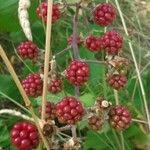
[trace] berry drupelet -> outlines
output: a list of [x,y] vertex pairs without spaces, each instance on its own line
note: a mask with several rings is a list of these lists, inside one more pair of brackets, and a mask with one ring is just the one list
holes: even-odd
[[110,55],[117,55],[120,51],[123,45],[123,38],[118,32],[111,30],[112,31],[108,31],[102,36],[101,40],[102,38],[102,48]]
[[116,9],[109,3],[101,3],[103,4],[98,4],[95,8],[93,12],[93,19],[95,23],[101,26],[107,26],[113,22],[115,20],[116,16]]
[[39,142],[39,137],[38,132],[36,126],[29,122],[20,122],[16,123],[13,127],[11,131],[11,141],[14,146],[17,147],[18,150],[30,150],[34,149],[38,146]]
[[84,113],[84,109],[80,101],[74,97],[66,97],[62,99],[56,106],[56,114],[59,121],[60,122],[66,124],[74,124],[82,119],[82,117]]
[[[45,112],[46,116],[45,118],[48,119],[55,119],[56,115],[56,105],[55,104],[51,102],[47,102],[46,105],[46,114]],[[40,107],[39,109],[40,115],[42,111],[42,107]]]
[[112,127],[118,130],[120,130],[127,129],[129,126],[131,122],[131,114],[128,109],[127,107],[121,106],[117,105],[119,106],[115,106],[110,109],[109,116],[110,123]]
[[111,74],[113,75],[109,75],[107,79],[107,83],[113,88],[117,90],[120,90],[125,87],[125,86],[127,82],[127,77],[125,75],[121,74]]
[[31,41],[25,41],[27,42],[22,42],[19,46],[18,44],[17,51],[17,52],[19,55],[20,56],[24,59],[29,59],[33,60],[37,58],[38,56],[38,50],[39,50],[36,44],[35,44]]
[[58,79],[54,79],[53,81],[52,79],[48,85],[48,91],[54,94],[56,94],[62,91],[63,87],[63,83],[62,80]]
[[[48,7],[47,9],[48,5],[47,7],[48,3],[46,2],[42,2],[38,7],[36,11],[39,18],[43,19],[46,24],[47,20],[47,15]],[[58,4],[53,4],[52,11],[52,23],[54,23],[60,18],[61,14],[61,12]]]
[[25,78],[22,82],[22,85],[27,95],[33,97],[37,97],[42,95],[43,83],[43,82],[39,74],[31,74]]
[[90,71],[88,64],[80,60],[75,60],[73,61],[72,61],[66,70],[66,71],[65,75],[68,81],[72,84],[76,86],[81,86],[86,82],[87,82],[89,77]]
[[87,37],[85,41],[85,44],[86,48],[92,52],[96,52],[100,50],[101,50],[102,46],[101,38],[96,37],[92,35],[91,35]]

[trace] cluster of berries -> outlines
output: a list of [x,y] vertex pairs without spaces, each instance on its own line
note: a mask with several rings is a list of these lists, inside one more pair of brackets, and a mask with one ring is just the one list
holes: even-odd
[[101,129],[103,125],[106,121],[109,121],[110,125],[117,130],[120,131],[128,128],[131,122],[131,114],[127,107],[120,105],[114,106],[113,107],[111,103],[107,101],[103,98],[102,97],[98,97],[96,102],[91,111],[88,121],[89,126],[91,129],[96,131]]
[[[100,37],[89,35],[83,42],[80,36],[77,39],[77,45],[80,46],[84,42],[85,47],[92,52],[98,52],[104,50],[106,54],[113,56],[108,62],[109,69],[107,81],[110,86],[117,90],[119,90],[123,88],[127,82],[127,78],[124,72],[124,68],[128,63],[122,59],[115,59],[121,50],[123,46],[123,38],[117,31],[112,30],[107,32]],[[104,124],[105,120],[109,120],[111,126],[118,130],[122,130],[128,128],[131,122],[131,115],[129,111],[126,107],[122,106],[112,106],[109,102],[105,100],[100,98],[96,102],[89,116],[88,121],[89,126],[94,130],[99,130]],[[61,101],[56,104],[47,101],[46,108],[46,120],[54,120],[56,117],[60,123],[67,124],[74,124],[81,120],[86,112],[84,108],[79,99],[71,96],[69,97],[64,97]],[[29,150],[37,147],[39,140],[38,132],[36,128],[32,123],[26,122],[20,122],[15,124],[12,130],[11,135],[11,139],[13,144],[20,150],[28,149]],[[65,70],[65,76],[68,81],[73,85],[79,87],[84,85],[88,81],[90,74],[90,70],[89,66],[85,61],[81,60],[72,60],[68,66]],[[96,6],[93,11],[93,21],[97,24],[101,26],[107,26],[113,22],[116,17],[116,10],[113,5],[107,3],[103,3]],[[29,74],[22,82],[22,85],[27,95],[33,97],[37,97],[42,95],[43,83],[42,77],[39,73]],[[17,52],[23,59],[27,59],[36,60],[39,54],[39,48],[32,41],[27,41],[20,44],[17,48]],[[62,80],[58,78],[50,79],[50,83],[48,83],[48,91],[54,94],[58,93],[62,91],[63,85]],[[37,9],[37,13],[40,18],[46,23],[47,19],[47,2],[42,2]],[[60,18],[61,14],[60,7],[58,4],[54,4],[52,11],[52,23],[54,23]],[[72,46],[73,38],[72,34],[68,39],[68,45]],[[42,109],[40,106],[39,110],[40,114]],[[115,62],[115,66],[111,65]],[[107,113],[108,119],[106,116]]]

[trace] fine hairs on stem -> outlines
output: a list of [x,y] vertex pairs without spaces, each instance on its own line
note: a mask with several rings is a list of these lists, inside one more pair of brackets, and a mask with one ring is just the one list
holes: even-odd
[[20,92],[20,93],[22,96],[26,106],[30,111],[31,113],[33,118],[38,130],[40,135],[42,139],[44,144],[45,144],[46,148],[50,149],[49,148],[49,146],[47,141],[43,135],[42,131],[40,127],[38,118],[37,117],[34,112],[33,108],[30,101],[19,80],[17,75],[14,70],[14,69],[11,64],[5,53],[5,52],[1,46],[0,44],[0,55],[8,69],[8,71],[9,71],[17,86]]
[[[145,109],[145,111],[148,123],[149,131],[150,129],[150,116],[147,103],[146,96],[144,88],[141,77],[137,62],[134,52],[133,47],[131,41],[128,42],[128,43],[130,50],[132,56],[136,71],[139,82],[140,87],[141,89],[143,100],[144,105]],[[125,21],[120,7],[118,0],[115,0],[116,5],[121,19],[124,29],[126,35],[129,36],[129,35]]]

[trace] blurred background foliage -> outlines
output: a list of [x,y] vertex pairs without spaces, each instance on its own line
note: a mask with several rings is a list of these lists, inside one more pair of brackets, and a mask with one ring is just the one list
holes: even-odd
[[[119,15],[117,16],[117,20],[107,29],[115,29],[121,32],[124,36],[124,40],[125,42],[122,56],[127,57],[130,61],[133,62],[132,59],[127,42],[131,40],[132,42],[140,70],[149,106],[150,106],[149,98],[150,94],[150,49],[149,51],[150,43],[150,0],[119,0],[120,5],[130,34],[130,39],[125,36],[123,27]],[[17,12],[18,0],[0,0],[0,43],[4,48],[20,79],[22,79],[32,71],[37,73],[40,67],[29,61],[22,62],[17,56],[14,49],[19,43],[26,40],[18,21]],[[106,124],[103,130],[98,132],[94,132],[90,130],[87,130],[86,122],[83,121],[78,124],[78,128],[81,135],[85,136],[85,140],[83,144],[83,150],[121,150],[121,137],[119,133],[113,130]],[[85,88],[81,89],[81,99],[86,107],[93,105],[96,97],[104,95],[107,99],[113,103],[115,103],[113,90],[106,85],[105,78],[105,74],[106,70],[105,66],[98,64],[91,64],[91,76]],[[128,76],[129,78],[127,89],[119,92],[119,99],[120,103],[129,106],[134,118],[139,118],[145,121],[145,116],[141,94],[135,70],[132,62],[131,63],[131,68]],[[7,108],[15,109],[25,113],[27,113],[18,106],[18,102],[24,106],[22,99],[16,86],[8,72],[7,69],[0,58],[0,109]],[[52,26],[52,47],[53,55],[67,47],[67,37],[72,34],[72,16],[74,13],[74,9],[70,8],[69,10],[63,10],[62,18]],[[150,150],[150,134],[147,134],[147,128],[142,124],[132,123],[131,127],[124,132],[123,133],[125,149],[128,150]],[[42,23],[37,17],[35,12],[39,1],[31,0],[31,7],[29,11],[34,42],[42,49],[44,49],[45,37],[45,31]],[[79,13],[81,14],[79,22],[79,33],[83,38],[90,34],[101,35],[105,29],[96,25],[91,20],[90,10],[88,8]],[[10,144],[9,133],[12,126],[19,119],[11,116],[0,116],[0,148],[6,150],[13,150]],[[74,88],[65,81],[65,88],[63,92],[55,96],[50,94],[48,96],[48,100],[56,102],[60,100],[65,94],[70,95],[74,95]],[[71,57],[71,53],[65,53],[62,57],[56,58],[57,60],[60,71],[63,71]],[[95,55],[81,46],[80,51],[81,58],[93,60],[99,59],[101,54],[97,54]],[[41,96],[35,100],[32,100],[35,110],[41,103]],[[93,0],[94,3],[105,2],[102,0]],[[73,2],[77,2],[77,0],[66,0],[70,3]],[[114,4],[114,0],[109,1]]]

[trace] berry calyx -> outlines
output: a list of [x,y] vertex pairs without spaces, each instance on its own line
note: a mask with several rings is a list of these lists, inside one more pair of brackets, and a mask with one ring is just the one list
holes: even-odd
[[112,103],[108,101],[103,97],[97,97],[96,99],[96,103],[95,104],[99,111],[101,111],[109,109],[112,104],[110,104]]
[[87,49],[93,52],[97,52],[97,51],[101,50],[102,42],[101,43],[101,38],[96,37],[92,35],[91,35],[87,37],[85,41],[85,45]]
[[109,3],[103,3],[98,5],[97,5],[94,10],[93,13],[93,19],[95,23],[101,26],[107,26],[113,22],[115,20],[116,16],[116,9]]
[[[70,45],[71,47],[73,40],[73,35],[72,35],[68,37],[67,41],[68,45]],[[77,44],[79,47],[82,43],[81,38],[79,35],[77,38]]]
[[[55,119],[56,115],[56,105],[55,104],[51,102],[47,102],[46,105],[46,111],[45,115],[46,113],[45,119],[53,119],[51,120]],[[39,109],[40,115],[42,111],[42,107],[40,107]]]
[[39,142],[39,137],[38,132],[36,126],[29,122],[20,122],[16,123],[13,127],[11,131],[11,141],[14,146],[18,148],[18,150],[30,150],[34,149],[38,146]]
[[63,85],[62,80],[58,79],[54,79],[53,81],[52,79],[48,85],[48,91],[54,94],[56,94],[62,91]]
[[101,39],[102,39],[102,48],[110,55],[117,55],[120,51],[123,45],[123,38],[118,32],[111,30],[113,31],[108,31],[103,35]]
[[90,70],[88,64],[80,60],[75,60],[73,61],[72,61],[66,70],[66,71],[65,75],[68,81],[72,84],[76,86],[81,86],[86,82],[88,81],[89,76],[90,72],[89,74]]
[[97,116],[94,115],[92,116],[88,119],[88,124],[91,129],[95,131],[96,131],[102,128],[103,122],[101,118]]
[[43,82],[39,74],[31,74],[25,78],[22,82],[22,85],[27,95],[33,97],[37,97],[42,95],[43,83]]
[[56,106],[56,112],[58,120],[62,123],[67,124],[74,124],[82,119],[82,117],[84,113],[84,109],[80,101],[74,97],[66,97],[62,99]]
[[127,129],[129,126],[131,122],[131,114],[128,109],[127,107],[121,106],[117,105],[119,106],[115,106],[110,109],[109,116],[110,123],[112,127],[118,130],[120,130]]
[[125,87],[125,86],[127,82],[127,77],[125,75],[121,74],[111,74],[113,75],[109,75],[107,79],[107,83],[113,88],[117,90],[120,90]]
[[[47,14],[48,8],[47,4],[48,6],[47,2],[42,2],[38,7],[36,11],[39,18],[43,19],[46,24],[47,21]],[[54,23],[60,18],[61,14],[60,9],[58,4],[53,4],[52,11],[52,23]]]
[[37,58],[38,56],[38,48],[36,44],[35,44],[31,41],[25,41],[27,42],[22,42],[17,48],[17,53],[24,59],[29,59],[33,60]]

